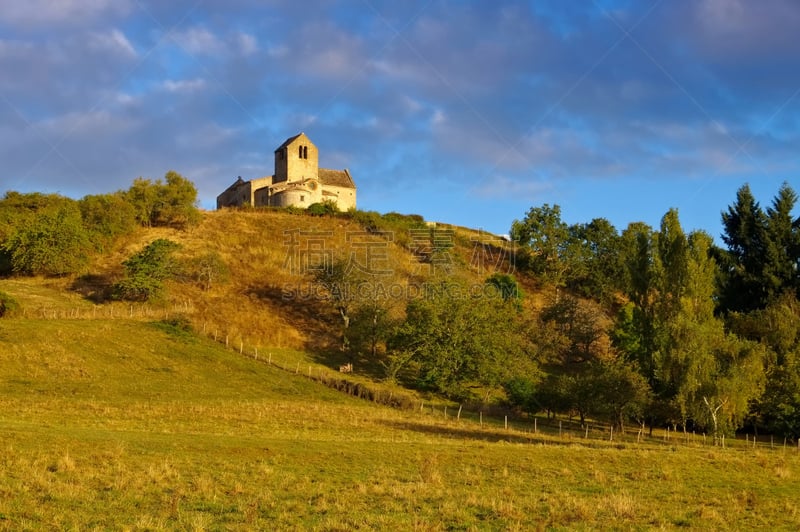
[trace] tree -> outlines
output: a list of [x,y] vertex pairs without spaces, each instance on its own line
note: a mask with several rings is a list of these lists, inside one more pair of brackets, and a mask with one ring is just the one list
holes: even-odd
[[121,299],[133,301],[146,301],[158,298],[162,295],[165,281],[175,276],[178,272],[178,264],[174,257],[174,253],[180,248],[179,244],[166,239],[157,239],[146,246],[142,250],[123,262],[125,273],[123,278],[113,286],[113,296],[117,299]]
[[657,291],[658,259],[656,251],[657,235],[649,226],[642,223],[633,223],[622,233],[620,243],[622,269],[623,289],[630,302],[619,310],[615,326],[611,332],[612,343],[628,361],[635,363],[647,380],[652,389],[656,389],[657,383],[654,354],[657,350],[656,309]]
[[102,249],[118,237],[131,232],[136,226],[136,213],[134,208],[120,193],[115,194],[89,195],[82,198],[78,203],[83,221],[97,247]]
[[[660,232],[647,239],[641,231],[635,238],[627,238],[628,292],[633,306],[622,308],[612,337],[615,345],[627,359],[636,361],[654,392],[654,400],[650,408],[650,420],[686,425],[691,420],[704,425],[718,423],[722,415],[728,424],[741,423],[749,401],[758,397],[763,372],[753,361],[758,359],[758,353],[741,344],[739,339],[725,331],[724,323],[714,314],[714,295],[717,267],[712,255],[712,242],[710,236],[702,232],[693,232],[688,237],[682,232],[676,211],[669,211],[662,220]],[[734,385],[738,380],[741,389]]]
[[570,254],[573,258],[573,264],[566,281],[567,287],[587,297],[591,297],[603,302],[610,302],[613,298],[616,291],[622,289],[622,268],[620,247],[621,243],[621,238],[614,226],[604,218],[597,218],[586,224],[577,224],[569,227],[570,239],[570,245],[575,250]]
[[632,417],[637,418],[643,415],[650,401],[651,391],[647,382],[634,366],[622,360],[610,360],[602,362],[595,363],[589,372],[591,376],[591,384],[594,388],[594,402],[591,408],[593,413],[607,416],[612,423],[622,431],[626,420]]
[[540,207],[532,207],[522,221],[514,220],[511,227],[510,236],[512,240],[519,243],[521,247],[529,253],[529,263],[533,272],[543,276],[547,280],[555,284],[563,283],[567,267],[567,258],[569,238],[569,228],[561,219],[561,206],[544,204]]
[[716,441],[722,434],[730,434],[742,425],[751,403],[761,395],[764,385],[763,363],[764,359],[764,348],[755,343],[729,336],[726,343],[714,353],[714,365],[710,373],[710,378],[704,380],[697,390],[697,396],[702,402],[695,400],[692,411],[693,418],[702,425],[711,429]]
[[454,398],[462,398],[470,395],[469,388],[473,385],[495,385],[509,377],[509,371],[516,367],[516,361],[524,358],[520,336],[514,334],[518,315],[515,308],[498,297],[472,297],[467,286],[451,283],[441,283],[425,297],[409,302],[406,309],[406,318],[397,328],[389,339],[390,369],[395,373],[412,362],[416,365],[416,384],[422,388],[435,391]]
[[536,383],[531,378],[520,376],[514,376],[509,380],[502,384],[507,397],[508,403],[512,406],[520,409],[529,414],[535,414],[540,408],[537,398],[537,390]]
[[390,310],[386,299],[373,296],[359,302],[356,307],[351,323],[351,339],[352,347],[356,350],[369,352],[372,360],[376,360],[378,355],[379,347],[386,342],[395,324],[390,314]]
[[[55,275],[80,270],[88,257],[87,250],[76,251],[72,244],[77,240],[82,240],[83,232],[75,206],[74,200],[56,194],[24,193],[8,191],[0,202],[0,273],[7,274],[14,273]],[[60,240],[59,234],[62,230],[66,231],[64,241],[52,242],[52,239]],[[58,253],[63,249],[74,255],[64,257]],[[51,270],[61,270],[66,266],[66,271],[59,273]],[[16,250],[17,260],[12,257]],[[9,242],[13,236],[16,242]],[[52,223],[61,224],[55,227]],[[33,264],[39,262],[38,266]]]
[[200,218],[200,214],[196,206],[197,200],[197,190],[193,183],[175,171],[170,170],[165,174],[165,184],[157,183],[159,200],[156,204],[156,208],[153,214],[155,224],[185,228],[196,224]]
[[159,192],[158,187],[151,180],[140,177],[134,180],[130,188],[123,194],[126,200],[134,209],[137,222],[141,225],[149,227],[153,224],[157,206]]
[[124,197],[134,208],[137,221],[143,226],[171,226],[184,228],[196,224],[200,218],[200,214],[196,206],[197,200],[197,191],[193,183],[174,171],[168,171],[165,176],[165,181],[158,180],[154,182],[148,179],[140,178],[135,179],[132,185],[126,192],[122,193]]
[[210,290],[212,286],[218,283],[227,281],[230,275],[230,271],[226,263],[218,252],[210,250],[193,259],[189,263],[189,267],[192,273],[194,280],[206,291]]
[[90,253],[91,245],[76,204],[72,202],[57,207],[53,210],[45,210],[23,220],[2,245],[2,249],[6,252],[14,272],[31,275],[48,275],[59,276],[77,272],[86,266]]
[[555,338],[554,344],[561,346],[557,355],[558,365],[567,369],[598,359],[608,350],[602,341],[605,335],[607,319],[603,311],[597,304],[590,301],[582,300],[570,295],[566,295],[558,298],[542,310],[540,318],[544,324],[553,323],[558,334],[563,338]]
[[732,332],[742,338],[760,343],[765,349],[765,368],[766,382],[763,393],[756,401],[753,410],[758,426],[778,435],[793,439],[800,439],[800,305],[793,293],[787,292],[763,309],[744,314],[734,313],[727,318]]
[[719,308],[724,312],[746,312],[764,308],[784,291],[798,289],[798,262],[800,258],[800,219],[793,219],[791,213],[797,201],[797,195],[785,182],[765,213],[753,196],[747,184],[737,191],[737,202],[722,213],[724,232],[722,237],[728,249],[718,252],[723,269],[721,277],[721,294]]
[[766,211],[768,237],[766,263],[764,269],[764,274],[770,299],[773,300],[785,291],[791,291],[797,294],[800,287],[800,276],[797,271],[800,264],[800,218],[793,218],[792,213],[798,200],[797,194],[787,183],[783,183],[771,205]]
[[345,259],[339,259],[324,265],[314,271],[313,281],[327,293],[328,300],[337,311],[341,319],[341,351],[345,352],[349,351],[350,344],[349,337],[349,330],[351,319],[351,312],[354,308],[358,293],[358,286],[361,282],[356,271],[351,269],[349,261]]

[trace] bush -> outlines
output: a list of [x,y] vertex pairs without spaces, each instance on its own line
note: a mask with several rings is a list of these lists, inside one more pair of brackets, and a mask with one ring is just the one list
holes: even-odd
[[0,318],[9,316],[15,312],[19,307],[18,302],[9,295],[3,292],[0,292]]
[[136,212],[133,206],[127,202],[121,193],[114,194],[90,195],[78,200],[83,221],[87,229],[91,234],[96,246],[101,249],[122,235],[132,232],[136,226]]
[[164,332],[176,340],[186,343],[191,343],[197,340],[197,337],[189,319],[184,316],[179,316],[174,318],[166,319],[161,321],[153,322],[152,326]]
[[347,216],[352,220],[362,226],[367,232],[376,232],[380,230],[382,221],[380,213],[373,211],[365,211],[352,209],[348,211]]
[[340,212],[335,202],[327,200],[326,201],[311,204],[307,209],[307,213],[314,216],[335,215]]
[[59,276],[78,272],[87,265],[91,244],[88,234],[85,229],[77,206],[73,203],[61,207],[54,211],[47,210],[39,213],[20,224],[1,246],[15,273],[34,275],[48,275]]
[[174,252],[181,247],[178,244],[166,239],[159,239],[150,243],[141,251],[124,262],[125,272],[124,278],[113,286],[112,293],[113,298],[134,301],[145,301],[161,297],[164,281],[175,276],[178,272],[177,264],[173,256]]

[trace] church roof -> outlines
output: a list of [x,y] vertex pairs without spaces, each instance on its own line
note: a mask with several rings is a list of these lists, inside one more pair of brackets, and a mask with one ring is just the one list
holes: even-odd
[[276,152],[286,147],[296,140],[299,137],[304,135],[304,133],[302,132],[298,134],[291,137],[290,137],[282,143],[279,147],[275,149]]
[[336,170],[320,168],[318,170],[318,175],[320,182],[324,185],[334,186],[346,188],[356,188],[353,180],[348,170],[347,169],[341,170]]

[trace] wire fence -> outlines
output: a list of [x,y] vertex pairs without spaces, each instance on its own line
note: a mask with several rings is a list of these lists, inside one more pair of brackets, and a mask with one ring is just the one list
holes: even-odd
[[[221,330],[203,324],[200,334],[232,351],[290,374],[307,378],[352,396],[388,406],[415,412],[429,420],[441,420],[460,428],[453,433],[459,434],[466,430],[475,431],[475,436],[534,443],[574,443],[605,442],[613,444],[637,444],[696,447],[711,447],[737,449],[800,451],[800,440],[743,434],[715,437],[706,433],[667,428],[660,428],[650,431],[649,427],[634,425],[621,431],[610,424],[597,422],[588,422],[582,425],[575,419],[565,416],[522,416],[510,409],[480,408],[427,401],[407,392],[389,389],[368,379],[359,377],[352,365],[342,366],[337,370],[321,364],[310,363],[300,355],[294,358],[278,350],[250,344],[244,335]],[[31,307],[19,309],[18,315],[26,319],[71,320],[126,319],[166,320],[184,316],[194,309],[189,301],[178,304],[166,306],[119,303],[81,307]]]

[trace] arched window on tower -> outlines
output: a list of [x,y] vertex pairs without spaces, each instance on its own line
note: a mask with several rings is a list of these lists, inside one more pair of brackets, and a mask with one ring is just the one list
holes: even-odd
[[306,159],[308,158],[308,155],[307,146],[304,146],[303,149],[303,158]]
[[303,147],[301,146],[299,146],[299,158],[303,159]]

